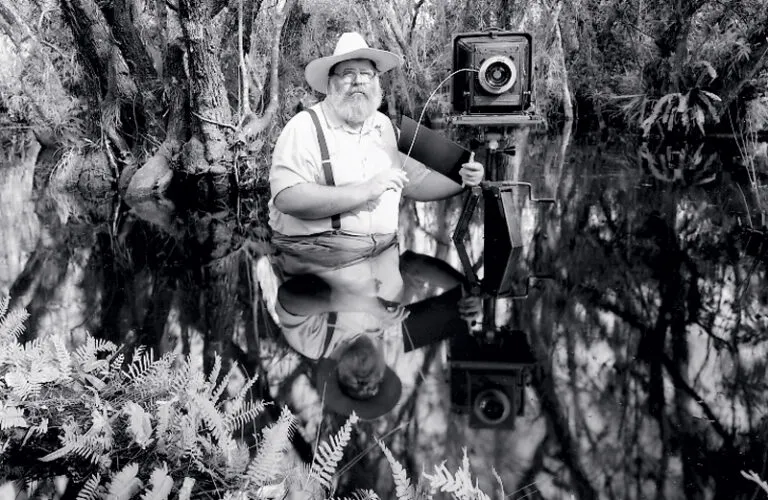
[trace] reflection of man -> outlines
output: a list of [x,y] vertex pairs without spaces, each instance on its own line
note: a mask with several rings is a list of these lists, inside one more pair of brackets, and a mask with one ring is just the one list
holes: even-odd
[[[378,74],[399,66],[402,58],[390,52],[369,48],[358,33],[345,33],[340,38],[333,55],[316,59],[307,65],[305,75],[310,87],[327,95],[326,99],[292,118],[285,126],[275,146],[270,174],[271,197],[270,204],[270,222],[278,246],[296,236],[342,233],[351,238],[361,238],[375,247],[393,239],[398,226],[398,211],[401,195],[423,201],[442,199],[459,193],[463,187],[447,177],[412,160],[404,161],[398,151],[395,131],[389,119],[378,111],[382,96]],[[476,161],[462,166],[460,174],[465,185],[478,185],[483,178],[483,166]],[[338,246],[347,244],[346,240],[332,239],[328,243]]]
[[[323,393],[326,405],[337,413],[348,414],[354,410],[362,419],[374,419],[390,411],[398,402],[401,392],[401,380],[388,365],[398,353],[437,341],[466,329],[466,321],[458,312],[471,313],[477,309],[461,295],[461,275],[446,264],[433,258],[406,252],[401,262],[395,245],[376,256],[347,267],[291,278],[279,288],[276,309],[284,335],[289,345],[306,357],[317,361],[316,374],[317,390]],[[429,287],[433,293],[449,291],[405,307],[400,304],[403,299],[418,300],[429,294]],[[405,273],[401,279],[400,268]]]

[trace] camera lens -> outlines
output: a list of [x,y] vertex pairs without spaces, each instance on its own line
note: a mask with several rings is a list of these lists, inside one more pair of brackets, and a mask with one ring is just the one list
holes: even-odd
[[517,71],[513,62],[509,57],[503,56],[494,56],[485,60],[481,65],[478,76],[478,80],[482,88],[487,92],[498,95],[510,90],[516,81]]
[[474,413],[481,421],[487,424],[498,424],[508,417],[511,411],[511,406],[509,398],[504,392],[498,389],[493,388],[480,391],[474,403]]
[[500,62],[496,62],[489,66],[486,74],[489,83],[496,88],[500,88],[511,79],[511,74],[510,67]]

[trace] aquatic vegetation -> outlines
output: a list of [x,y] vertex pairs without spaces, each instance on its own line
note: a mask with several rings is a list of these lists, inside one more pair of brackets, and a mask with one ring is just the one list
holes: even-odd
[[[27,484],[63,475],[79,486],[78,499],[109,498],[179,499],[200,498],[325,498],[333,492],[337,469],[358,419],[354,412],[334,437],[318,445],[312,464],[296,464],[288,453],[297,418],[285,406],[276,422],[262,427],[252,449],[237,434],[264,412],[265,404],[247,397],[255,379],[247,379],[230,398],[226,396],[236,367],[221,376],[223,361],[218,355],[208,375],[195,367],[191,359],[177,359],[172,353],[157,357],[140,346],[129,352],[113,343],[88,336],[73,349],[68,335],[54,333],[21,345],[17,338],[24,332],[27,313],[21,309],[8,310],[9,298],[0,299],[0,436],[2,443],[0,461],[1,476]],[[399,500],[430,499],[438,489],[462,500],[489,499],[472,482],[466,450],[461,468],[454,474],[443,464],[435,468],[434,475],[425,474],[418,490],[412,487],[404,469],[382,441],[378,441],[393,470]],[[378,499],[373,491],[356,491],[352,499]]]

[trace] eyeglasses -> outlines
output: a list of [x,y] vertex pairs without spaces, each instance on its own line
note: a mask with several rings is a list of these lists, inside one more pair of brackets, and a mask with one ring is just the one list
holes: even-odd
[[360,81],[365,82],[370,82],[374,77],[378,75],[378,72],[371,70],[362,70],[346,69],[340,73],[334,73],[332,74],[339,77],[347,83],[351,83],[359,78]]

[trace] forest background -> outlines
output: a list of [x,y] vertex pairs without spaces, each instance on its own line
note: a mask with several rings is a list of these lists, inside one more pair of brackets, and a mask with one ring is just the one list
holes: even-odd
[[[36,178],[64,187],[113,194],[116,189],[141,195],[166,190],[175,178],[194,181],[199,196],[240,190],[263,189],[272,146],[284,123],[301,108],[318,100],[304,82],[303,69],[308,60],[331,53],[339,34],[350,29],[362,32],[372,45],[404,54],[406,65],[384,77],[386,108],[394,120],[401,114],[418,117],[428,96],[451,70],[451,36],[461,32],[497,28],[531,32],[534,40],[536,99],[550,129],[558,130],[560,122],[573,121],[581,132],[628,133],[654,140],[664,135],[687,141],[700,141],[706,134],[755,137],[768,123],[768,6],[762,1],[547,1],[531,0],[464,1],[331,1],[121,0],[97,2],[92,0],[20,1],[0,0],[0,133],[4,151],[10,158],[15,147],[33,137],[45,147],[36,166]],[[432,122],[448,109],[446,86],[426,112]],[[211,274],[221,277],[210,288],[231,301],[228,275],[216,267]],[[212,307],[211,323],[231,328],[229,309]],[[574,480],[584,486],[579,498],[590,498],[589,482]],[[733,461],[728,454],[714,468]]]
[[[362,32],[372,45],[405,55],[406,64],[385,77],[386,108],[394,120],[402,114],[417,118],[429,95],[451,71],[451,41],[456,33],[494,28],[530,32],[534,38],[535,98],[550,127],[560,121],[575,120],[581,130],[615,130],[691,138],[713,133],[750,135],[766,128],[768,121],[768,6],[760,0],[731,1],[701,0],[520,0],[464,1],[393,0],[385,2],[338,0],[116,0],[101,2],[94,0],[1,0],[0,5],[0,64],[5,71],[0,87],[0,135],[11,141],[30,129],[44,146],[57,146],[49,164],[60,184],[84,184],[90,189],[128,189],[138,196],[166,189],[175,173],[198,180],[206,173],[205,191],[229,191],[233,185],[246,189],[262,185],[273,143],[285,122],[301,108],[317,100],[303,79],[303,67],[313,58],[331,53],[339,34],[350,29]],[[448,111],[447,84],[426,110],[429,119]]]

